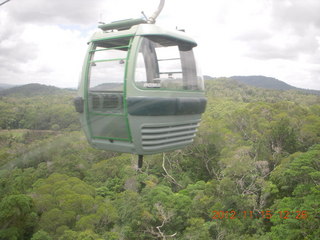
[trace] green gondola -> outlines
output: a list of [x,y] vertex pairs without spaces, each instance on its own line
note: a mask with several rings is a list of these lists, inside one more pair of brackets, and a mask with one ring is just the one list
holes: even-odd
[[80,80],[78,96],[75,101],[76,110],[80,113],[81,124],[87,138],[91,145],[97,148],[119,152],[124,152],[142,155],[158,153],[182,148],[192,142],[196,134],[201,118],[201,114],[205,111],[206,101],[202,76],[198,74],[193,52],[193,48],[197,46],[196,42],[182,31],[168,31],[143,19],[128,19],[98,26],[102,31],[95,33],[89,43],[88,51],[86,55]]

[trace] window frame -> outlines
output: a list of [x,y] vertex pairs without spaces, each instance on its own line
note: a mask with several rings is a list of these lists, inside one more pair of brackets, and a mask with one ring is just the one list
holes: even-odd
[[[84,86],[84,93],[85,109],[86,121],[87,123],[89,136],[93,139],[114,140],[128,142],[132,142],[131,130],[128,119],[128,111],[127,107],[126,98],[127,92],[126,92],[128,69],[128,65],[129,67],[128,60],[130,59],[132,44],[135,35],[124,35],[120,37],[103,38],[99,39],[95,39],[90,42],[89,48],[87,54],[84,72],[84,79],[85,77]],[[91,68],[91,62],[93,59],[94,53],[98,45],[97,43],[101,41],[109,41],[113,40],[117,41],[120,39],[127,39],[128,44],[125,44],[114,48],[118,48],[122,46],[127,46],[127,51],[125,61],[124,73],[123,78],[123,86],[121,92],[123,95],[122,109],[121,113],[110,113],[106,112],[94,111],[89,105],[90,84]],[[109,137],[99,136],[94,135],[93,127],[91,121],[91,117],[119,117],[123,118],[125,124],[125,128],[128,134],[126,138]],[[104,92],[108,92],[107,90]]]
[[[141,51],[141,47],[144,39],[149,39],[147,40],[160,44],[162,43],[153,40],[159,37],[156,35],[143,35],[139,36],[139,40],[137,46],[136,52],[134,69],[133,78],[133,83],[139,90],[150,91],[159,91],[182,92],[204,92],[204,83],[203,78],[199,71],[193,49],[196,45],[196,44],[181,40],[182,39],[177,39],[170,36],[166,37],[167,36],[158,36],[162,39],[167,39],[167,41],[173,42],[176,44],[167,46],[177,46],[179,50],[179,56],[181,67],[181,73],[183,77],[183,68],[184,70],[183,64],[184,64],[182,59],[181,52],[180,48],[187,48],[191,52],[194,64],[193,68],[195,72],[196,78],[194,82],[197,88],[198,89],[183,89],[183,85],[180,89],[175,89],[156,87],[146,87],[140,86],[136,80],[136,74],[139,54],[144,54]],[[147,72],[147,68],[148,67],[144,66],[144,72]],[[163,59],[157,59],[157,55],[156,57],[157,63]],[[182,85],[185,81],[182,77]],[[158,74],[160,74],[159,67],[158,65]],[[155,52],[156,52],[156,48],[153,48]]]

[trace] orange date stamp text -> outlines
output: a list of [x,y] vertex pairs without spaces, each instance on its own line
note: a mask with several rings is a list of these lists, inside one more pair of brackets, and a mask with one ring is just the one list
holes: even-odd
[[292,211],[278,211],[274,212],[270,210],[262,211],[238,211],[232,210],[230,211],[212,211],[213,216],[212,217],[213,220],[231,219],[269,219],[277,217],[277,218],[284,219],[297,219],[299,220],[308,218],[308,213],[306,210]]

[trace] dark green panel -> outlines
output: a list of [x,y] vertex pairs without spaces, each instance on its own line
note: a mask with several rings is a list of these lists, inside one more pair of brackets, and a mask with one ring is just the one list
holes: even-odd
[[179,98],[171,98],[149,97],[129,97],[127,100],[128,108],[128,112],[130,115],[141,116],[166,116],[183,115],[198,114],[202,114],[205,110],[206,105],[207,101],[206,98],[183,97]]

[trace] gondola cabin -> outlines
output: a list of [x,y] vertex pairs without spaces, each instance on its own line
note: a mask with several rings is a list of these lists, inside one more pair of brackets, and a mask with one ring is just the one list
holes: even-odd
[[79,96],[75,101],[76,108],[80,115],[82,127],[90,144],[96,148],[114,151],[131,153],[140,155],[153,154],[181,148],[192,142],[195,136],[206,105],[203,80],[197,71],[193,50],[197,45],[194,40],[181,31],[167,31],[154,24],[149,24],[143,19],[134,19],[115,22],[99,26],[102,31],[95,33],[90,41],[81,76],[79,87]]

